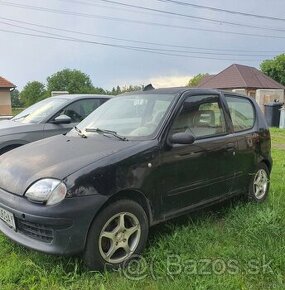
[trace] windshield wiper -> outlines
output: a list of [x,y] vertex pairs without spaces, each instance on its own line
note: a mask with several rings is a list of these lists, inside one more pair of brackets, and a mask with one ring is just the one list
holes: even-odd
[[85,131],[88,132],[102,133],[103,135],[105,134],[109,134],[116,137],[121,140],[123,141],[127,141],[129,140],[125,137],[120,135],[115,131],[103,129],[97,128],[86,128]]
[[87,137],[76,125],[74,128],[77,132],[79,136],[83,138],[87,138]]

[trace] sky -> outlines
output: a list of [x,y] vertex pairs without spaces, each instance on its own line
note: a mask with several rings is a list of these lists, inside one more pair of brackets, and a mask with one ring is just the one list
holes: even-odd
[[[97,0],[0,0],[0,76],[7,78],[21,89],[29,81],[37,80],[45,83],[48,76],[65,68],[78,69],[89,75],[94,86],[110,89],[114,86],[137,85],[152,83],[156,87],[184,86],[193,75],[200,73],[216,73],[234,63],[243,64],[259,68],[261,62],[283,52],[285,47],[285,1],[281,0],[214,0],[178,0],[183,2],[284,19],[278,20],[250,17],[188,6],[161,0],[117,0],[111,1]],[[168,12],[164,13],[120,5],[113,1]],[[214,21],[197,19],[197,17],[209,19]],[[129,40],[123,41],[116,38]]]

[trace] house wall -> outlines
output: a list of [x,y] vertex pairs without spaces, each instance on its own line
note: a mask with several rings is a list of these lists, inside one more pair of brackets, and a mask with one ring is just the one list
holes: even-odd
[[6,89],[0,88],[0,116],[3,115],[11,115],[12,113],[11,102],[11,98],[10,89]]
[[247,89],[247,96],[249,96],[255,98],[256,98],[256,90],[254,89]]
[[245,89],[233,89],[232,91],[239,94],[247,95],[247,90]]
[[256,90],[254,89],[249,89],[242,88],[238,89],[234,89],[231,91],[241,94],[245,94],[243,95],[249,96],[255,98],[256,98]]
[[263,112],[264,112],[264,105],[274,101],[275,100],[279,100],[279,102],[284,103],[284,90],[282,89],[258,89],[260,90],[256,90],[256,100],[260,107]]
[[246,95],[254,98],[260,107],[263,112],[264,112],[264,105],[275,100],[279,100],[279,102],[284,103],[285,100],[284,91],[283,89],[256,89],[258,90],[252,89],[233,89],[232,91],[237,93],[244,94]]

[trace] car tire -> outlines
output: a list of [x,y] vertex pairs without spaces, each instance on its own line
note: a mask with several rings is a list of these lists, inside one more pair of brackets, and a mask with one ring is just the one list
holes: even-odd
[[270,173],[268,168],[265,163],[262,162],[258,164],[257,169],[253,175],[252,176],[250,181],[249,188],[247,196],[247,200],[253,202],[260,203],[264,201],[268,196],[269,189],[270,185]]
[[95,218],[90,228],[87,239],[84,255],[84,261],[88,268],[100,271],[102,270],[117,269],[121,267],[125,267],[132,258],[136,258],[143,250],[146,244],[149,229],[147,216],[143,208],[136,202],[129,200],[119,200],[105,207]]

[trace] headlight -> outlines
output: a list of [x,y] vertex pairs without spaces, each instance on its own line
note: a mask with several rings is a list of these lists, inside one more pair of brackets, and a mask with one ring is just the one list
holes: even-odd
[[55,179],[43,179],[38,181],[28,188],[28,189],[25,194],[26,197],[32,201],[37,202],[46,202],[46,205],[52,205],[56,204],[60,202],[65,198],[67,190],[65,184],[59,180]]

